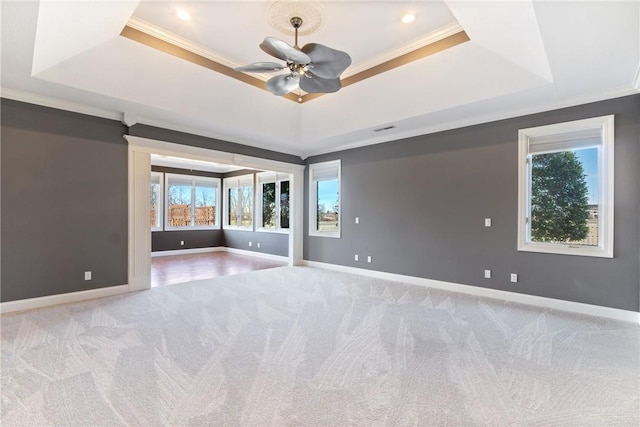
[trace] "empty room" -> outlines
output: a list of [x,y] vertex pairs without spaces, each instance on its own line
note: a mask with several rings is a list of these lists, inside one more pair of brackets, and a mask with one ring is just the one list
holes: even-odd
[[640,422],[640,5],[639,1],[283,0],[23,0],[1,0],[0,201],[0,424],[8,426],[556,426],[560,425],[637,426]]

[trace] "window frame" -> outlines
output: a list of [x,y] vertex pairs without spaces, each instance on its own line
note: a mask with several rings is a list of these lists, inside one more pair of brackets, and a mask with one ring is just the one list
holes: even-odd
[[[603,116],[529,128],[519,130],[518,137],[518,226],[517,247],[518,251],[582,256],[613,258],[614,254],[614,115]],[[573,245],[565,243],[530,242],[530,225],[529,221],[531,205],[531,152],[530,148],[532,139],[542,139],[558,141],[559,145],[570,146],[571,134],[576,135],[590,131],[599,133],[601,143],[590,146],[598,148],[598,246]],[[569,151],[571,148],[547,151],[552,152]],[[540,151],[536,154],[541,154],[545,151]]]
[[[311,164],[308,169],[309,191],[309,201],[308,236],[320,237],[341,238],[342,208],[341,200],[342,196],[341,185],[341,159]],[[319,231],[316,226],[318,202],[317,187],[317,182],[324,180],[314,179],[314,174],[316,170],[335,168],[337,168],[335,180],[336,178],[338,182],[338,227],[337,231]]]
[[[241,231],[254,231],[255,224],[256,200],[255,201],[256,195],[254,174],[246,174],[225,178],[223,180],[224,204],[223,220],[222,227],[225,229]],[[242,187],[252,187],[252,221],[251,226],[233,225],[229,225],[229,189],[234,188],[239,188]],[[241,200],[238,200],[237,207],[237,216],[241,225],[242,222],[242,205]],[[246,181],[247,183],[250,179],[251,185],[241,185]]]
[[[258,221],[253,220],[256,225],[256,232],[276,233],[288,234],[290,228],[281,228],[281,182],[287,182],[291,183],[291,179],[290,174],[271,172],[262,172],[256,174],[255,180],[255,184],[257,191],[255,191],[256,198],[255,205],[255,210],[258,214]],[[271,183],[275,183],[275,199],[276,223],[273,229],[264,227],[263,214],[263,185]],[[291,200],[291,188],[290,186],[289,195],[289,200]],[[289,224],[291,227],[291,214],[289,220]]]
[[[221,182],[220,178],[208,177],[193,175],[170,173],[164,173],[164,217],[164,231],[204,230],[208,230],[221,229],[220,214],[220,194]],[[169,181],[171,178],[184,179],[186,178],[191,180],[191,225],[183,226],[170,226],[168,222],[169,218]],[[215,210],[214,218],[215,224],[210,226],[203,225],[195,226],[195,211],[196,207],[195,198],[195,193],[198,182],[212,182],[216,191],[214,208]]]
[[[164,216],[165,210],[164,206],[165,202],[164,195],[164,173],[162,172],[151,171],[150,190],[150,197],[151,195],[151,185],[154,184],[153,177],[157,177],[159,186],[157,198],[157,207],[156,211],[157,219],[157,223],[161,225],[158,226],[151,226],[151,231],[154,232],[160,231],[164,231]],[[151,203],[151,200],[148,201]]]

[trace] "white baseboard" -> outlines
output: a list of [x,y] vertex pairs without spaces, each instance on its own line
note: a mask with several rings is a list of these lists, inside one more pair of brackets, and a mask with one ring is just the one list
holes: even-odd
[[261,258],[271,260],[284,262],[288,262],[289,258],[285,256],[281,256],[265,253],[251,251],[247,250],[232,248],[225,247],[221,248],[226,252],[235,254],[244,255]]
[[4,302],[0,303],[0,314],[28,310],[61,304],[76,302],[103,297],[116,295],[129,292],[129,285],[114,286],[68,293],[33,298]]
[[305,260],[303,265],[375,278],[444,290],[478,296],[502,300],[528,305],[581,314],[640,324],[640,313],[631,311],[543,297],[481,287],[454,283],[378,271]]
[[288,257],[259,252],[233,248],[218,246],[220,247],[212,247],[188,249],[176,250],[172,250],[152,252],[151,256],[156,257],[176,255],[182,255],[202,253],[220,252],[224,252],[255,257],[277,261],[288,262]]
[[216,252],[220,252],[225,251],[226,247],[207,247],[203,248],[181,249],[176,250],[158,251],[151,253],[151,257],[156,257],[178,255],[184,255],[201,253]]

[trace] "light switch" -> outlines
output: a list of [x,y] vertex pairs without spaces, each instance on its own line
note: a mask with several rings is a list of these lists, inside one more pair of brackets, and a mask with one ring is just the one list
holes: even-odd
[[491,218],[486,218],[485,217],[484,222],[485,227],[491,227]]

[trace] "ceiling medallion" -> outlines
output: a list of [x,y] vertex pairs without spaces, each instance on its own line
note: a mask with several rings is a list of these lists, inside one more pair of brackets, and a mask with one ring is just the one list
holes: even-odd
[[301,18],[305,26],[298,28],[298,35],[304,36],[315,33],[324,25],[324,9],[320,3],[314,0],[276,0],[269,6],[268,13],[268,22],[273,28],[283,34],[290,36],[295,35],[295,30],[292,26],[291,21],[294,18]]

